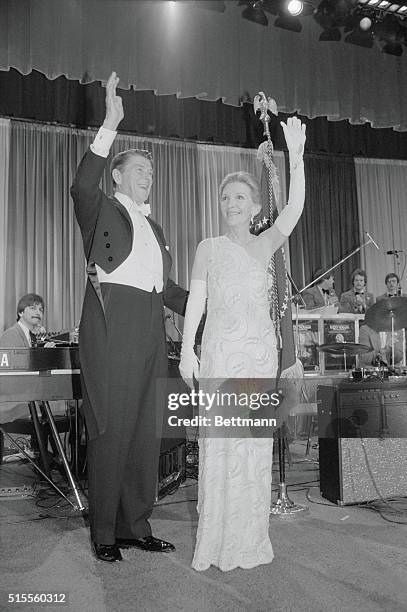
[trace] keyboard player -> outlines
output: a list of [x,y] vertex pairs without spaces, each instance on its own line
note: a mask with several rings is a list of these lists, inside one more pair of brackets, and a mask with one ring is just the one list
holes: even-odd
[[[0,349],[23,349],[36,347],[39,338],[45,331],[43,327],[44,309],[44,299],[39,295],[32,292],[21,297],[17,305],[17,322],[13,325],[4,331],[0,337]],[[8,402],[0,406],[0,422],[3,423],[14,421],[19,418],[27,417],[29,414],[29,406],[25,403],[19,403]],[[52,403],[54,414],[65,414],[65,402],[59,400]],[[43,347],[50,348],[55,347],[55,342],[46,342]],[[34,447],[36,448],[36,444],[34,441]]]
[[[23,296],[19,301],[17,307],[17,322],[5,331],[0,337],[0,348],[29,348],[37,346],[38,336],[44,332],[42,325],[44,314],[44,299],[39,295],[31,293]],[[43,346],[50,348],[56,345],[52,342],[48,342]]]

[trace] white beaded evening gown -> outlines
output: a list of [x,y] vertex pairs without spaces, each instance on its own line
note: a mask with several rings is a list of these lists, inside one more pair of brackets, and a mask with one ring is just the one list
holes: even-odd
[[[271,436],[266,438],[229,438],[201,437],[199,443],[199,480],[198,503],[199,522],[192,568],[203,571],[213,565],[225,571],[238,567],[250,568],[273,561],[273,552],[268,533],[270,504],[273,440]],[[269,313],[266,266],[249,255],[245,249],[223,236],[209,240],[211,253],[208,266],[208,302],[207,317],[202,342],[200,377],[203,389],[213,379],[248,378],[275,378],[277,370],[277,354],[274,328]]]

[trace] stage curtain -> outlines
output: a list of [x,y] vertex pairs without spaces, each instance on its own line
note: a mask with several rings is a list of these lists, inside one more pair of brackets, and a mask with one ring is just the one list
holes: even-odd
[[374,127],[393,127],[398,130],[407,130],[407,54],[397,57],[383,53],[377,45],[370,50],[342,42],[319,42],[321,28],[311,16],[301,17],[302,33],[296,33],[273,27],[273,16],[269,15],[270,24],[266,28],[241,18],[242,8],[237,2],[227,1],[224,13],[199,8],[192,2],[105,0],[3,0],[0,4],[0,70],[9,70],[12,66],[25,75],[36,69],[52,80],[61,75],[87,83],[106,79],[113,69],[119,73],[122,87],[153,91],[159,95],[174,94],[182,98],[195,97],[205,100],[222,100],[228,104],[239,106],[261,90],[275,98],[281,112],[297,112],[310,118],[325,116],[334,120],[349,119],[351,123],[364,123],[369,120]]
[[[46,305],[46,325],[48,330],[55,331],[69,328],[78,323],[85,286],[85,264],[80,233],[74,215],[69,190],[79,161],[94,137],[95,131],[66,128],[11,121],[9,155],[5,145],[3,170],[8,178],[8,189],[5,188],[0,230],[5,237],[6,271],[1,287],[1,295],[5,296],[4,315],[0,320],[0,328],[4,329],[14,323],[16,302],[24,293],[35,292],[43,295]],[[218,235],[221,228],[217,191],[219,183],[226,173],[242,169],[259,175],[260,169],[255,150],[199,144],[175,140],[154,139],[119,133],[112,147],[112,155],[126,148],[141,148],[151,150],[154,160],[154,182],[150,197],[152,215],[163,227],[173,260],[172,278],[187,288],[197,243],[204,238]],[[275,160],[280,171],[282,192],[285,201],[284,154],[276,151]],[[105,191],[112,193],[111,181],[107,169],[100,184]]]
[[[291,269],[294,280],[300,289],[310,282],[314,271],[318,268],[328,269],[359,246],[359,221],[355,171],[353,157],[327,156],[306,154],[304,158],[306,182],[306,195],[304,212],[290,239],[291,253]],[[359,265],[360,258],[357,253],[334,271],[335,287],[338,294],[348,289],[350,285],[350,276],[353,269]]]
[[5,286],[6,304],[4,327],[8,327],[13,322],[17,302],[23,294],[33,292],[43,296],[46,307],[45,323],[48,330],[57,331],[75,324],[79,318],[85,278],[85,270],[80,233],[75,222],[69,192],[74,172],[90,137],[86,132],[26,123],[12,122],[11,127],[7,212],[8,216],[6,258],[7,265]]
[[[182,139],[223,145],[256,148],[263,139],[263,125],[253,111],[253,104],[248,102],[239,107],[222,104],[221,100],[212,102],[192,98],[178,99],[175,95],[157,96],[151,91],[119,90],[126,116],[120,126],[121,131],[153,137]],[[74,126],[78,128],[98,127],[103,120],[105,91],[98,82],[84,85],[63,76],[51,81],[36,70],[25,76],[13,68],[6,72],[0,70],[0,115],[12,118],[25,118],[33,121]],[[311,119],[302,117],[307,126],[307,152],[375,158],[407,159],[407,132],[397,132],[391,128],[378,130],[368,125],[350,125],[348,121],[329,121],[322,117]],[[272,141],[276,149],[281,150],[286,147],[280,121],[286,119],[286,113],[279,113],[278,117],[271,116],[270,129]]]
[[[385,275],[389,272],[394,271],[401,277],[405,271],[407,248],[407,208],[406,204],[407,184],[407,161],[395,160],[383,160],[355,158],[355,164],[361,232],[368,231],[381,249],[377,250],[371,243],[362,251],[362,264],[367,272],[369,290],[376,296],[384,293],[386,289],[384,282]],[[398,258],[386,254],[386,250],[402,250]],[[360,240],[364,242],[368,240],[366,234],[361,233]],[[406,293],[406,285],[402,288]]]
[[6,291],[4,291],[6,280],[6,264],[7,242],[8,208],[8,180],[9,158],[10,136],[10,120],[0,118],[0,322],[4,320],[6,304]]
[[[257,158],[257,150],[251,149],[242,149],[234,147],[219,147],[208,145],[198,145],[199,163],[199,190],[201,199],[202,221],[202,229],[204,237],[220,235],[226,231],[221,215],[218,196],[218,188],[223,178],[229,173],[244,170],[253,174],[261,182],[262,165]],[[284,153],[280,151],[274,151],[274,161],[279,175],[280,187],[279,194],[280,208],[286,204],[287,194]],[[289,267],[289,245],[287,240],[285,247],[287,264]],[[268,209],[267,204],[264,209]]]

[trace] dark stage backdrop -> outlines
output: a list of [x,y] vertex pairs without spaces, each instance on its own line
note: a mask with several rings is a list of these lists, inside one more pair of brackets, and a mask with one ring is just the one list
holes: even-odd
[[[312,280],[313,271],[321,266],[326,270],[359,246],[359,221],[355,169],[353,157],[305,154],[306,200],[303,214],[290,239],[291,269],[294,280],[300,288]],[[350,288],[350,278],[352,270],[360,265],[360,254],[357,253],[336,269],[334,275],[337,294]]]
[[[169,138],[174,137],[183,139],[256,148],[263,139],[263,126],[254,114],[252,104],[244,101],[241,107],[225,105],[220,101],[206,101],[193,98],[180,99],[173,95],[156,95],[151,91],[118,90],[124,101],[126,116],[120,127],[122,132]],[[85,128],[99,126],[104,117],[104,89],[96,82],[84,85],[75,80],[69,80],[63,76],[50,80],[35,70],[24,76],[14,69],[5,72],[0,70],[0,115]],[[322,117],[311,119],[301,116],[307,125],[307,151],[315,153],[341,154],[389,159],[407,159],[407,132],[397,132],[389,128],[373,128],[368,124],[351,126],[348,121],[330,121]],[[287,114],[281,112],[278,118],[272,117],[270,128],[273,142],[277,151],[285,148],[279,124],[280,119],[286,120]]]
[[310,15],[300,15],[301,31],[297,33],[273,26],[271,17],[269,27],[264,27],[242,18],[242,8],[237,0],[226,1],[224,12],[209,10],[211,2],[166,2],[153,0],[0,0],[0,69],[6,71],[13,67],[25,75],[36,69],[52,80],[63,75],[84,83],[91,83],[106,79],[112,70],[116,70],[124,88],[156,92],[161,95],[175,95],[179,98],[197,98],[207,102],[221,100],[226,104],[239,107],[244,99],[251,98],[260,90],[276,99],[279,110],[290,113],[297,111],[306,116],[348,120],[353,124],[363,124],[368,121],[376,127],[392,127],[400,131],[407,131],[407,53],[399,57],[382,52],[379,43],[368,49],[338,41],[320,41],[321,27]]

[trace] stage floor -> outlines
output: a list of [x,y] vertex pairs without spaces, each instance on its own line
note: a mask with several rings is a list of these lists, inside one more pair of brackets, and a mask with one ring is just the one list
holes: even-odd
[[[407,523],[407,499],[394,501],[390,507],[381,506],[382,516],[371,508],[360,506],[337,507],[319,495],[318,449],[311,448],[309,460],[305,460],[306,440],[296,440],[290,444],[292,465],[287,471],[288,494],[294,502],[308,506],[310,512],[297,519],[270,518],[270,536],[276,557],[271,564],[248,570],[239,569],[224,573],[214,567],[200,574],[190,568],[197,523],[196,505],[197,483],[190,477],[173,495],[165,497],[156,505],[152,521],[154,534],[175,543],[177,550],[174,554],[162,555],[127,549],[123,552],[124,562],[111,565],[96,561],[90,553],[89,533],[82,516],[61,499],[42,490],[31,467],[20,460],[0,466],[0,489],[26,486],[38,491],[38,498],[0,497],[0,521],[2,537],[2,552],[0,564],[0,609],[33,610],[69,610],[103,612],[163,611],[284,612],[336,611],[341,612],[405,612],[407,597],[407,526],[399,522]],[[34,604],[6,605],[8,593],[65,593],[68,604],[42,607]],[[275,461],[274,485],[278,482],[277,463]],[[274,489],[272,502],[277,497]]]

